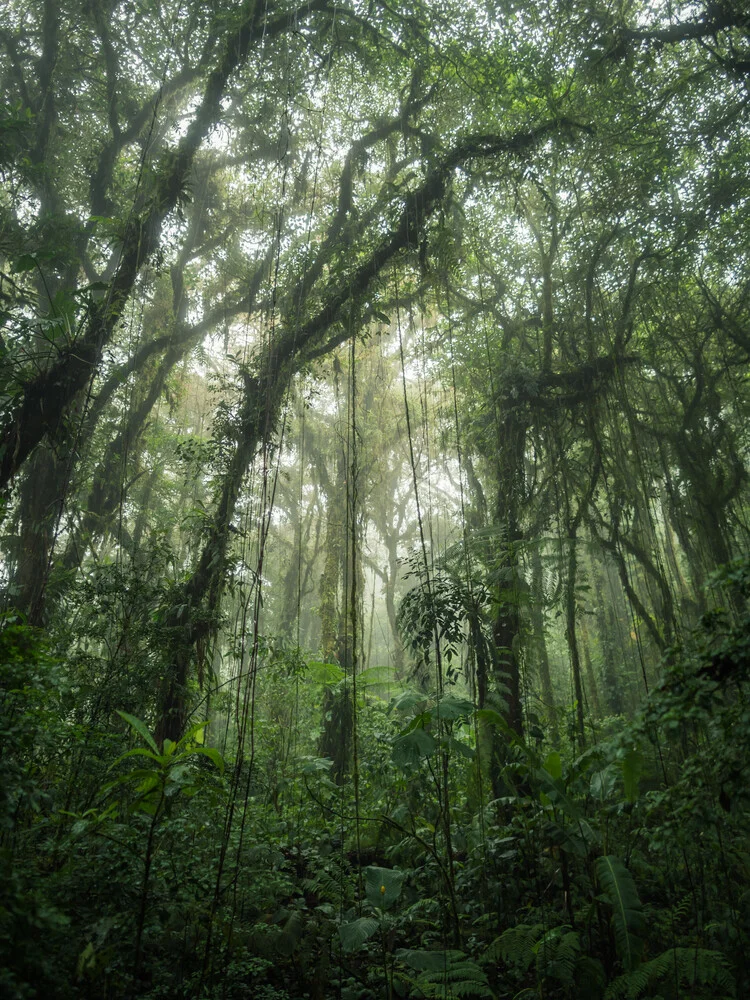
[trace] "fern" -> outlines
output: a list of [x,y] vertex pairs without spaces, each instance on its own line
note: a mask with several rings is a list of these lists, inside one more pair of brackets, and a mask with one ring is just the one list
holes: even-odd
[[539,924],[533,925],[519,924],[503,932],[486,950],[482,960],[489,962],[501,960],[524,972],[535,962],[539,978],[550,977],[565,983],[572,982],[580,950],[579,934],[566,925],[555,927],[543,934],[543,927]]
[[398,957],[408,966],[419,973],[413,984],[423,997],[438,1000],[451,1000],[455,998],[469,997],[492,998],[493,995],[485,974],[482,969],[460,951],[418,951],[406,950],[399,953]]
[[341,903],[342,898],[349,899],[353,893],[353,882],[350,873],[345,866],[341,864],[333,858],[329,858],[326,862],[325,867],[320,869],[313,877],[303,878],[301,885],[306,891],[312,893],[322,901],[333,903]]
[[[638,1000],[647,991],[651,992],[660,983],[676,986],[679,997],[679,987],[684,986],[691,991],[690,995],[697,998],[702,996],[708,1000],[730,1000],[735,997],[734,983],[728,970],[724,956],[719,952],[706,949],[675,948],[665,951],[654,959],[615,979],[607,988],[603,1000]],[[705,991],[695,993],[696,987],[705,987]]]
[[642,951],[642,941],[640,937],[645,925],[642,906],[632,877],[623,862],[615,856],[607,855],[597,859],[596,865],[599,878],[606,898],[612,907],[613,913],[612,919],[618,953],[626,972],[632,972],[639,964]]
[[566,926],[560,926],[548,931],[535,945],[537,973],[540,980],[546,978],[554,979],[565,985],[571,985],[574,980],[576,968],[580,953],[580,941],[579,934]]
[[564,986],[577,988],[576,996],[581,999],[595,997],[600,1000],[605,979],[604,969],[598,960],[581,954],[580,934],[568,925],[561,925],[544,932],[541,924],[531,925],[520,924],[508,929],[489,946],[483,957],[484,962],[504,961],[520,977],[525,978],[531,966],[535,966],[537,988],[516,994],[516,1000],[526,995],[533,996],[541,995],[542,982],[552,980]]
[[543,929],[541,925],[532,925],[520,924],[506,930],[492,942],[485,953],[484,960],[490,962],[494,962],[501,959],[505,962],[519,967],[525,971],[535,959],[535,944]]
[[578,959],[576,971],[576,984],[578,991],[577,996],[579,1000],[586,998],[601,1000],[606,977],[603,965],[599,960],[588,955],[583,955]]
[[666,917],[669,927],[674,927],[684,923],[692,910],[693,900],[693,896],[692,892],[688,892],[683,896],[682,900],[673,907],[666,911]]

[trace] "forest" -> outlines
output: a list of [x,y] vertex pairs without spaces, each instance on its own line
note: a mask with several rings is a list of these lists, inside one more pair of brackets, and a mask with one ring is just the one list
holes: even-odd
[[455,1000],[744,1000],[750,993],[750,14],[744,0],[4,0],[0,17],[0,990],[4,1000]]

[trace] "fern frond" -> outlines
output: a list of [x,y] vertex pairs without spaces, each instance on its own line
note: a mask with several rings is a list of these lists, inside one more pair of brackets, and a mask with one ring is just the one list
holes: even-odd
[[417,951],[405,950],[397,956],[413,969],[419,972],[415,984],[424,997],[439,1000],[451,1000],[455,998],[469,997],[492,998],[493,995],[485,974],[482,969],[460,951]]
[[693,894],[690,891],[683,896],[682,900],[673,907],[669,912],[670,925],[673,926],[682,923],[691,911],[693,903]]
[[332,874],[326,871],[322,871],[315,878],[306,878],[302,880],[302,887],[308,892],[312,893],[322,901],[327,902],[336,903],[340,902],[342,895],[342,887],[340,881],[335,878]]
[[351,873],[346,865],[333,857],[326,859],[324,867],[320,868],[312,877],[304,878],[301,883],[305,891],[315,894],[322,902],[341,903],[342,899],[348,900],[353,898],[354,888],[354,881]]
[[[652,992],[658,983],[667,980],[678,983],[691,991],[689,995],[714,1000],[732,1000],[735,996],[734,982],[727,967],[726,959],[720,952],[697,948],[673,948],[666,951],[633,971],[620,976],[609,985],[604,995],[604,1000],[638,1000],[647,991]],[[696,987],[705,987],[701,993],[695,993]]]
[[554,979],[565,985],[573,984],[578,959],[580,952],[580,940],[578,932],[572,930],[566,926],[554,928],[543,936],[534,947],[537,954],[537,972],[540,979],[545,978]]
[[519,924],[514,927],[508,929],[490,944],[483,958],[484,961],[492,962],[500,960],[518,966],[523,970],[528,969],[536,955],[534,947],[543,929],[541,924],[533,925]]

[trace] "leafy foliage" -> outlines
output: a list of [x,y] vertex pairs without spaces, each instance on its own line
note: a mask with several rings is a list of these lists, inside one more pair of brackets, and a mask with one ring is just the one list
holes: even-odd
[[421,996],[443,1000],[465,997],[493,997],[484,971],[460,951],[426,951],[404,950],[397,955],[408,967],[418,973],[413,985]]
[[678,995],[681,989],[687,989],[696,997],[714,997],[726,1000],[735,996],[734,982],[726,967],[724,956],[716,952],[700,948],[673,948],[615,980],[609,985],[605,993],[605,1000],[639,1000],[647,991],[652,992],[658,988],[667,996]]
[[626,971],[631,972],[639,965],[642,948],[642,936],[646,925],[642,905],[634,882],[624,863],[617,857],[607,855],[597,859],[597,872],[605,895],[612,909],[612,920],[618,952]]
[[0,989],[11,1000],[241,1000],[491,997],[633,1000],[750,996],[750,517],[750,195],[747,117],[748,19],[740,3],[566,2],[258,3],[10,1],[0,32],[0,357]]

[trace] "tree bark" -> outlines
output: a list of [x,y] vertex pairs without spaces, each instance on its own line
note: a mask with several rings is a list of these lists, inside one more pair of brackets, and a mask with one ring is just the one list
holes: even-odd
[[556,708],[546,641],[544,580],[541,553],[539,545],[534,545],[532,552],[532,589],[530,610],[536,656],[542,692],[542,697],[553,745],[559,744],[559,733]]

